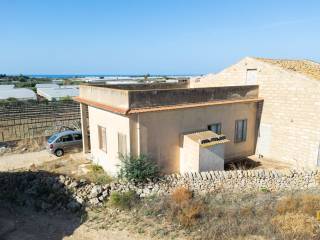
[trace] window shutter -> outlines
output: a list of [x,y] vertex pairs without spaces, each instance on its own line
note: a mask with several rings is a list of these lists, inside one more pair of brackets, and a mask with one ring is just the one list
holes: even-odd
[[118,134],[118,152],[120,156],[123,156],[127,155],[127,139],[125,134],[119,133]]
[[243,128],[242,141],[246,141],[247,135],[247,120],[243,120]]

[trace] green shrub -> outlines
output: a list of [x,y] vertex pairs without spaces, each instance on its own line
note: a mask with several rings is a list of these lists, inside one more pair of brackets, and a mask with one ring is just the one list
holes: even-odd
[[111,182],[113,180],[111,176],[110,176],[104,171],[102,167],[96,164],[94,164],[90,166],[90,170],[92,170],[87,174],[86,178],[91,182],[92,182],[103,185],[103,184],[107,184]]
[[159,175],[159,169],[156,163],[154,162],[149,158],[146,156],[142,155],[137,157],[131,156],[121,156],[120,159],[121,162],[119,174],[119,178],[123,178],[128,180],[143,181],[147,180],[149,178],[153,178]]
[[112,192],[110,196],[109,202],[111,206],[123,209],[128,209],[132,208],[137,201],[138,199],[138,197],[134,191],[128,191],[126,192],[121,192],[123,193],[117,192]]

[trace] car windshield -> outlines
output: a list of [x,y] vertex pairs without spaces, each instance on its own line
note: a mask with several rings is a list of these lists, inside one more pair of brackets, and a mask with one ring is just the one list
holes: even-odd
[[53,135],[48,139],[48,142],[49,144],[53,142],[58,136],[59,134],[58,133]]

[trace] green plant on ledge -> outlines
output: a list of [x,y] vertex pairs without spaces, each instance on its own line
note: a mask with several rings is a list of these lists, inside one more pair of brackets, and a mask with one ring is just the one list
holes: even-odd
[[146,156],[144,155],[136,156],[122,155],[119,157],[121,162],[120,166],[119,177],[120,178],[125,179],[131,181],[131,180],[138,181],[144,181],[158,176],[159,174],[159,168],[156,163]]

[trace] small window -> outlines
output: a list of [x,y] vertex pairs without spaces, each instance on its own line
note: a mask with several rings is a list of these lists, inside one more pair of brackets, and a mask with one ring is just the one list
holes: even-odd
[[120,156],[126,156],[127,154],[127,138],[125,134],[119,133],[118,134],[118,152]]
[[107,143],[106,128],[99,126],[98,127],[99,146],[99,149],[105,152],[107,152]]
[[246,85],[256,85],[257,83],[257,69],[247,69],[246,78]]
[[74,134],[74,140],[79,140],[77,141],[82,140],[82,135],[80,134]]
[[60,142],[68,142],[73,141],[73,136],[71,135],[64,135],[66,136],[62,136],[60,139]]
[[221,123],[215,123],[208,126],[209,131],[210,130],[214,132],[215,132],[215,133],[220,135],[221,133]]
[[244,120],[237,120],[235,123],[235,143],[238,143],[246,141],[247,133],[247,119],[242,119]]

